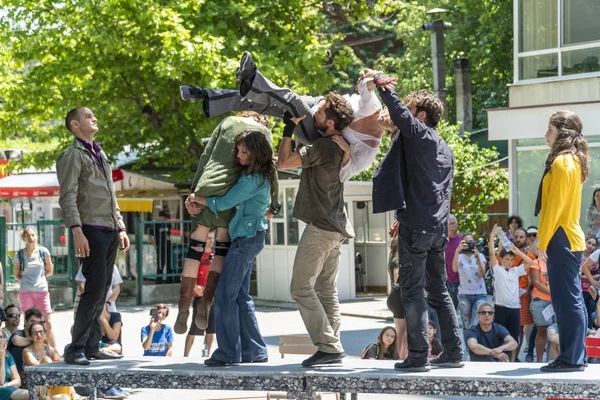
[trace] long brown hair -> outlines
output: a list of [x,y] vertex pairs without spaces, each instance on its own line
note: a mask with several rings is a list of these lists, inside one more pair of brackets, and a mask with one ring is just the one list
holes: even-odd
[[258,173],[264,179],[268,179],[270,183],[270,192],[271,196],[277,196],[275,182],[277,171],[273,155],[273,150],[271,145],[266,138],[264,134],[258,131],[246,130],[235,137],[233,149],[233,155],[239,164],[237,157],[238,146],[243,144],[246,148],[249,154],[250,163],[246,166],[242,166],[244,174]]
[[549,123],[557,129],[558,134],[546,162],[546,170],[549,170],[552,164],[557,157],[562,154],[571,154],[577,158],[581,169],[581,183],[585,182],[588,176],[589,166],[588,145],[582,134],[583,125],[579,117],[575,113],[568,111],[557,111],[550,118]]
[[[397,346],[398,336],[396,331],[394,327],[388,326],[383,328],[378,337],[378,341],[379,351],[377,355],[377,359],[385,359],[385,358],[397,360],[399,358],[397,350]],[[383,342],[383,336],[388,330],[392,330],[394,332],[395,336],[394,342],[390,345],[388,349],[384,353],[385,346]]]

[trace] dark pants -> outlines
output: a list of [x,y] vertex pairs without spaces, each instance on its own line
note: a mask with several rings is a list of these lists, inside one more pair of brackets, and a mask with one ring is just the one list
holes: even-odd
[[74,325],[72,329],[72,340],[67,352],[74,354],[84,352],[90,355],[98,350],[101,337],[99,318],[111,282],[114,264],[119,244],[119,233],[115,231],[109,231],[83,226],[83,232],[89,243],[90,257],[80,259],[82,272],[86,280],[84,291],[81,295],[79,304],[76,312]]
[[559,331],[560,354],[557,358],[570,364],[579,365],[585,364],[585,347],[587,316],[582,294],[579,269],[582,252],[571,252],[569,241],[562,227],[559,227],[548,244],[547,251],[548,260],[547,265],[550,290],[554,310]]
[[593,319],[593,314],[596,310],[596,302],[592,297],[589,292],[583,292],[583,298],[586,310],[588,322],[587,320],[587,328],[592,329],[594,318]]
[[[507,329],[510,335],[519,343],[520,331],[520,308],[515,309],[506,307],[499,305],[495,305],[495,311],[494,322],[498,323]],[[507,354],[511,354],[508,351]]]
[[[399,250],[400,262],[399,283],[401,287],[406,319],[409,357],[415,359],[426,359],[428,355],[428,320],[426,300],[438,316],[443,350],[451,357],[461,358],[461,346],[455,309],[446,286],[446,268],[444,252],[447,243],[447,239],[440,235],[412,229],[401,223],[399,235]],[[428,292],[427,301],[424,296],[424,290]]]

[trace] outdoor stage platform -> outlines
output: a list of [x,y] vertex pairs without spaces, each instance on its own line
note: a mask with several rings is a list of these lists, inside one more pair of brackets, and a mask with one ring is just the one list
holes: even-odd
[[600,391],[600,364],[592,364],[583,372],[546,374],[539,371],[542,364],[524,363],[465,363],[465,368],[453,369],[434,369],[425,373],[401,373],[393,369],[394,361],[364,360],[347,360],[342,365],[314,368],[302,368],[296,360],[277,360],[269,363],[243,364],[228,367],[208,368],[201,361],[195,362],[191,358],[169,357],[138,357],[112,361],[93,361],[90,366],[84,367],[69,365],[62,362],[27,368],[30,394],[37,385],[57,385],[107,388],[113,386],[128,388],[267,391],[288,392],[288,399],[301,400],[315,399],[315,392],[330,392],[351,393],[354,399],[360,393],[399,394],[461,396],[482,396],[536,398],[595,398]]

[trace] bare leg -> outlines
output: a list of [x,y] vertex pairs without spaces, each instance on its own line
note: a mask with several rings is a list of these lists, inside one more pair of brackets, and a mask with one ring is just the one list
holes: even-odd
[[48,313],[43,315],[44,319],[46,322],[45,326],[47,335],[48,343],[51,347],[56,348],[56,345],[54,332],[52,326],[52,313]]
[[215,335],[214,333],[207,333],[206,335],[205,333],[205,338],[207,346],[207,356],[210,357]]
[[[547,327],[537,326],[537,333],[535,341],[535,346],[537,361],[539,363],[543,362],[543,355],[546,348],[546,343]],[[547,358],[550,360],[550,357]]]
[[397,343],[399,358],[404,360],[408,355],[407,333],[406,324],[406,320],[404,319],[394,318],[394,322],[397,335]]
[[184,353],[184,357],[188,357],[195,340],[195,336],[193,335],[188,334],[186,337]]
[[[196,279],[198,274],[198,270],[200,262],[196,260],[185,258],[183,270],[182,277],[191,277]],[[189,238],[201,241],[206,242],[209,232],[209,228],[205,227],[199,224]],[[205,251],[204,247],[198,246],[192,248],[195,250],[201,252]]]

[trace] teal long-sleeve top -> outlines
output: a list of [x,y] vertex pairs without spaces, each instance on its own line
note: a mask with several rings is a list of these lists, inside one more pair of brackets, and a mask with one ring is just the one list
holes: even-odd
[[232,241],[236,238],[241,237],[254,237],[259,230],[265,230],[269,227],[265,218],[265,213],[269,204],[270,194],[270,183],[268,179],[264,178],[258,174],[242,174],[235,185],[224,196],[212,196],[207,198],[207,206],[215,214],[219,211],[227,210],[235,207],[235,213],[229,224],[229,234]]

